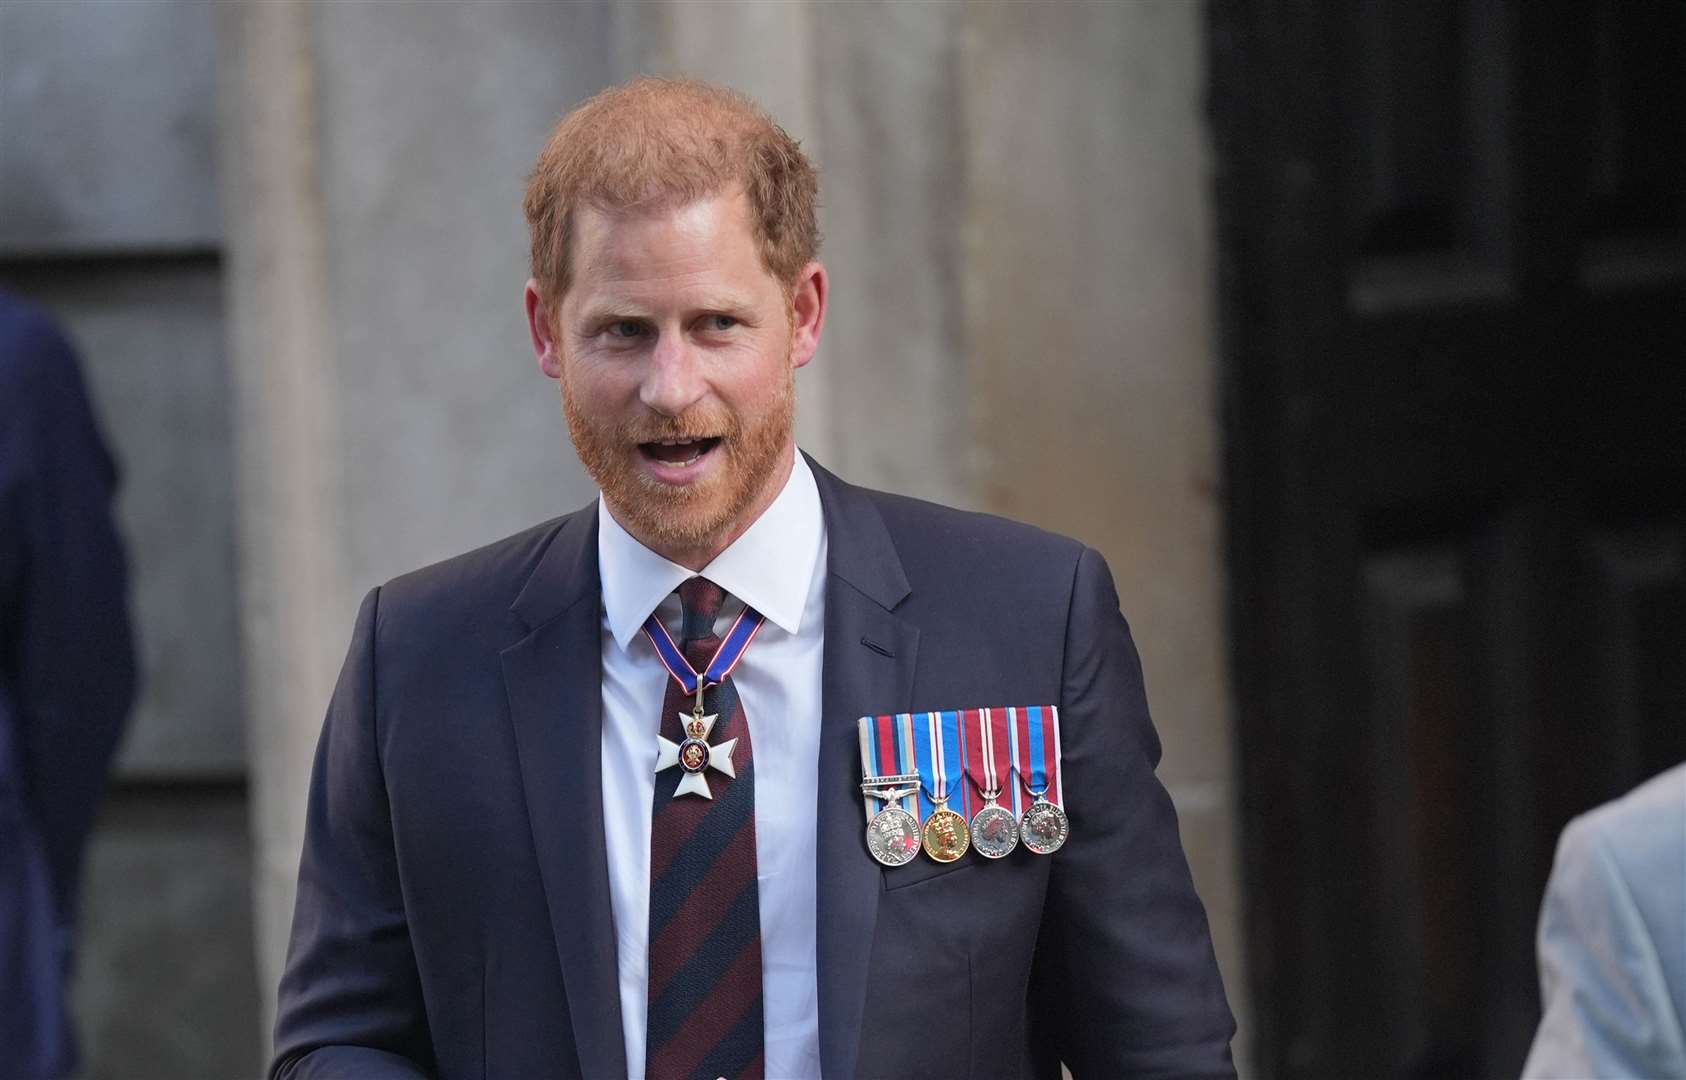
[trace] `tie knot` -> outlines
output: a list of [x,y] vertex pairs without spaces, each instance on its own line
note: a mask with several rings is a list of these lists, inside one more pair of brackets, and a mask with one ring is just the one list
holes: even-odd
[[714,632],[714,625],[720,610],[725,594],[721,587],[708,579],[698,576],[684,581],[678,588],[682,609],[681,641],[688,641],[711,636]]

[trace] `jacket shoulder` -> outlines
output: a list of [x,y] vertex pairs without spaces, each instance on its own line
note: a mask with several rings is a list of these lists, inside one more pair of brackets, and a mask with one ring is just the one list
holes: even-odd
[[1686,831],[1681,828],[1682,817],[1686,812],[1686,762],[1657,775],[1624,795],[1575,818],[1565,829],[1559,846],[1572,857],[1590,858],[1590,849],[1601,847],[1621,870],[1630,884],[1669,874],[1686,865]]
[[915,498],[867,489],[858,489],[875,505],[909,573],[940,577],[1048,573],[1069,583],[1070,576],[1087,546],[1076,539],[998,515],[956,508]]

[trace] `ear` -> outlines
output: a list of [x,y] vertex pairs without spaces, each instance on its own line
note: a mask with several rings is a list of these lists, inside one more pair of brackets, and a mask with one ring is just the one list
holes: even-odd
[[828,277],[822,264],[816,261],[806,265],[799,275],[792,299],[792,367],[802,367],[812,360],[819,345],[826,313],[829,289]]
[[540,288],[535,280],[529,278],[525,287],[525,309],[533,347],[538,366],[542,373],[553,379],[561,378],[561,359],[553,324],[549,316]]

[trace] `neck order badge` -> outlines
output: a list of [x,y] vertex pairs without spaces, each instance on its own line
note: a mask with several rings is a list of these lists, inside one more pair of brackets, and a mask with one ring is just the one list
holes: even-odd
[[1063,809],[1058,711],[1054,705],[909,713],[863,717],[859,722],[868,851],[889,868],[907,864],[922,849],[936,862],[954,862],[974,846],[985,859],[1004,859],[1020,846],[1038,856],[1056,852],[1069,836],[1070,824]]
[[741,659],[766,618],[749,607],[744,608],[702,673],[693,668],[660,620],[653,613],[642,627],[668,672],[686,693],[696,696],[692,713],[678,715],[686,737],[678,744],[658,734],[658,773],[678,765],[684,772],[673,797],[689,794],[712,798],[704,773],[709,767],[734,778],[732,759],[736,738],[712,747],[707,741],[718,716],[704,714],[704,688],[722,683]]

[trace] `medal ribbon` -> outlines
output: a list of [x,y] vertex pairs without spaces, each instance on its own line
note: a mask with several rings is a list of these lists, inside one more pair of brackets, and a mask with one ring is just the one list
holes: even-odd
[[947,808],[970,818],[970,794],[961,781],[964,760],[960,738],[960,713],[953,711],[912,714],[917,762],[922,782],[921,798],[922,820],[934,812],[937,806],[936,796],[946,795]]
[[1017,710],[986,708],[963,711],[961,727],[962,758],[972,782],[967,798],[975,798],[978,809],[986,805],[983,792],[998,791],[997,802],[1019,816],[1019,785],[1012,780],[1011,717]]
[[1027,789],[1026,794],[1041,794],[1055,804],[1061,804],[1060,781],[1061,751],[1059,741],[1057,708],[1052,706],[1034,706],[1015,710],[1012,727],[1014,764],[1021,784]]
[[[913,774],[915,770],[913,717],[909,714],[862,717],[858,724],[862,756],[863,776],[867,779]],[[897,800],[885,800],[862,794],[868,821],[882,808],[894,805],[919,818],[919,803],[909,804],[912,794]]]
[[765,617],[746,605],[739,615],[702,673],[696,672],[673,640],[667,629],[653,612],[643,625],[642,630],[650,640],[663,664],[687,695],[695,696],[700,678],[705,687],[721,684],[736,666],[765,621]]

